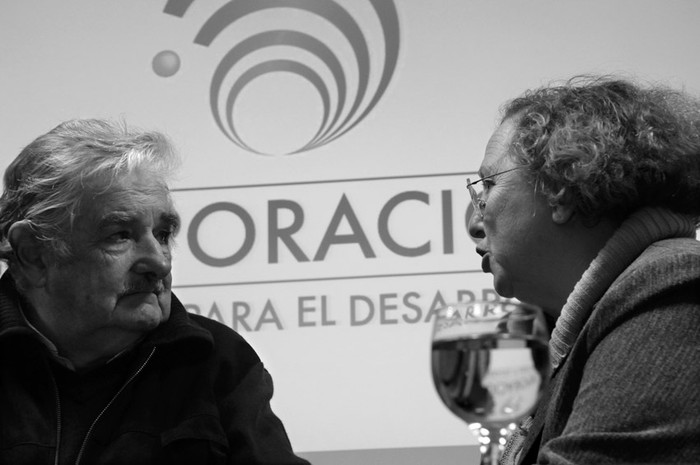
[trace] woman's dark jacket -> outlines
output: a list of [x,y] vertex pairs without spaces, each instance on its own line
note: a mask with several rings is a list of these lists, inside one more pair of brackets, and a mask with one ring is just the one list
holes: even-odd
[[619,277],[598,302],[571,350],[567,360],[553,378],[548,395],[536,417],[519,463],[526,464],[601,464],[605,463],[700,464],[700,242],[689,237],[659,241],[651,245]]

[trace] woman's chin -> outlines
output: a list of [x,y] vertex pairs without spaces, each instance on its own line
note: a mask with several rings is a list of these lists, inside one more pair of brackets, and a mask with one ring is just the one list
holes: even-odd
[[503,298],[511,298],[515,297],[512,286],[511,286],[509,281],[505,279],[497,273],[494,273],[493,278],[493,283],[495,291]]

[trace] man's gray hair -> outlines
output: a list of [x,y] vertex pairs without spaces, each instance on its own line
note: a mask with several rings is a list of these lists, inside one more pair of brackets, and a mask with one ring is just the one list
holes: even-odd
[[179,164],[172,145],[166,136],[158,132],[128,128],[125,123],[94,119],[66,121],[30,143],[7,168],[4,177],[4,191],[0,199],[0,259],[8,261],[11,266],[13,254],[8,236],[11,226],[22,220],[29,225],[38,240],[49,246],[57,259],[67,259],[71,254],[68,240],[73,229],[76,217],[80,214],[82,205],[97,193],[107,191],[114,182],[138,170],[147,172],[155,184],[165,184]]

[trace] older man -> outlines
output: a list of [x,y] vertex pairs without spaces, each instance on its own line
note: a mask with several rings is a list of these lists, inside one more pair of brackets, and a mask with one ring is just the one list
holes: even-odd
[[23,464],[184,463],[306,464],[294,454],[281,421],[271,412],[272,380],[254,351],[237,333],[211,320],[187,313],[171,291],[171,246],[179,225],[166,182],[174,167],[175,158],[168,140],[158,133],[131,131],[124,126],[98,120],[77,120],[62,124],[28,145],[6,170],[0,208],[0,256],[9,267],[0,280],[0,463]]

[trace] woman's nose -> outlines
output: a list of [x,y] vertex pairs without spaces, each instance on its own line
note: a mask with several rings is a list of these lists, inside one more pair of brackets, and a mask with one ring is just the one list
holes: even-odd
[[467,227],[469,233],[471,237],[479,239],[485,237],[483,226],[483,218],[479,213],[472,209],[468,220]]

